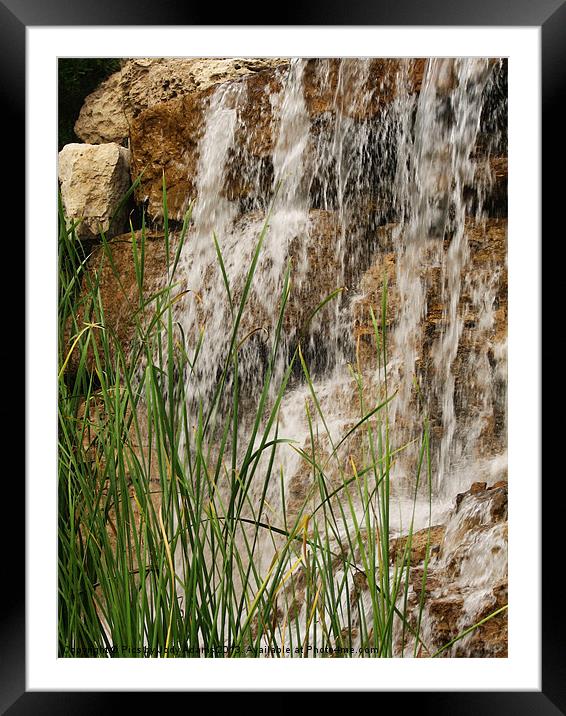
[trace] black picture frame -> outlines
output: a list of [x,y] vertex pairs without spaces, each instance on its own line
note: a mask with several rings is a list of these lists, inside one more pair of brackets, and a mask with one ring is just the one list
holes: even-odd
[[[566,0],[477,0],[460,4],[450,0],[405,0],[385,1],[351,0],[347,3],[311,0],[307,3],[290,2],[281,7],[281,17],[261,18],[261,23],[242,23],[241,4],[221,9],[223,24],[263,25],[534,26],[541,27],[542,71],[542,162],[543,230],[550,241],[551,211],[561,206],[562,182],[555,181],[553,168],[564,165],[564,129],[559,104],[566,87]],[[129,0],[67,3],[63,0],[0,0],[0,74],[0,102],[11,145],[25,147],[26,59],[26,27],[31,26],[138,25],[169,26],[173,25],[200,26],[217,24],[208,20],[218,19],[218,10],[195,3],[184,5],[172,1]],[[406,692],[401,707],[438,714],[566,714],[566,643],[559,588],[560,543],[553,531],[561,526],[559,511],[565,503],[564,481],[556,478],[551,487],[543,490],[542,661],[542,690],[538,692]],[[16,520],[3,520],[4,542],[3,564],[5,605],[0,615],[0,712],[16,716],[29,713],[97,713],[106,708],[128,708],[121,693],[51,692],[26,691],[25,634],[25,494],[23,471],[18,467],[5,481],[5,489],[10,493],[5,503]],[[14,217],[25,217],[24,165],[20,151],[12,168],[2,171],[2,194]],[[2,352],[3,370],[17,397],[7,405],[22,404],[22,380],[14,379],[21,363],[21,350],[16,361],[6,350]],[[19,267],[24,261],[21,222],[8,250],[10,265]],[[14,345],[25,345],[21,317],[14,327]],[[9,416],[16,438],[6,446],[15,452],[22,425]],[[144,694],[145,705],[151,709],[153,694]],[[533,485],[541,477],[533,475]]]

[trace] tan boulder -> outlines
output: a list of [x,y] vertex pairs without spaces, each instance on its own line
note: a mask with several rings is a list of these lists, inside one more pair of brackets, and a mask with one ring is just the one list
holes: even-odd
[[130,151],[114,143],[100,145],[80,144],[67,144],[59,154],[58,170],[63,206],[67,219],[78,223],[76,230],[77,236],[81,238],[97,238],[102,230],[108,238],[124,229],[124,213],[115,214],[130,185],[129,169]]
[[114,73],[104,81],[86,98],[74,127],[75,134],[86,143],[97,144],[112,142],[123,144],[128,136],[129,132],[129,121],[124,110],[123,94],[121,86],[122,73],[120,71]]

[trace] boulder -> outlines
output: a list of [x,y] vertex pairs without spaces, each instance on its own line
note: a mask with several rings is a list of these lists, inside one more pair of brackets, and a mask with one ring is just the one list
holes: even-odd
[[192,93],[204,90],[216,84],[243,77],[265,69],[285,64],[286,60],[279,58],[139,58],[127,60],[119,71],[112,75],[87,97],[75,125],[75,133],[84,141],[90,143],[125,142],[129,136],[131,122],[145,109]]
[[89,144],[102,144],[112,142],[125,144],[129,131],[128,119],[124,111],[123,95],[121,85],[122,73],[120,71],[113,74],[103,82],[99,86],[94,92],[87,96],[74,126],[75,133],[78,138]]
[[91,239],[99,237],[101,230],[108,238],[124,229],[124,213],[115,214],[130,185],[129,167],[130,151],[114,143],[100,145],[81,144],[71,144],[64,146],[59,155],[58,171],[63,205],[67,219],[78,223],[76,230],[77,236],[82,239]]

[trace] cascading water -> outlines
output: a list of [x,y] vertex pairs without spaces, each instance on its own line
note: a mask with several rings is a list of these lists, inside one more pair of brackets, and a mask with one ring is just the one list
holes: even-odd
[[[464,188],[473,185],[476,166],[473,156],[480,127],[483,94],[489,74],[488,60],[457,60],[429,60],[420,95],[416,103],[413,132],[401,125],[400,149],[396,187],[401,219],[397,233],[396,277],[399,293],[400,315],[395,332],[395,340],[401,359],[403,378],[400,383],[400,399],[397,404],[398,415],[403,420],[415,410],[411,402],[412,385],[408,378],[417,371],[415,366],[422,349],[427,287],[423,275],[423,265],[440,266],[441,301],[443,306],[441,331],[432,348],[434,367],[430,388],[438,403],[443,435],[438,450],[437,490],[441,489],[454,457],[453,445],[457,426],[454,405],[455,381],[453,366],[459,346],[463,323],[460,307],[461,285],[469,254],[465,224],[467,209]],[[410,117],[410,108],[406,106],[401,109],[405,118]],[[453,486],[443,490],[453,493]],[[446,253],[443,244],[448,241]]]
[[[252,89],[245,80],[219,85],[209,100],[200,141],[193,223],[181,252],[179,271],[188,296],[176,306],[176,317],[191,354],[203,333],[197,374],[185,375],[188,393],[207,405],[227,354],[232,313],[224,281],[228,280],[234,306],[238,304],[259,235],[267,218],[268,228],[240,329],[242,344],[239,360],[243,414],[260,389],[278,311],[285,270],[291,261],[292,290],[273,385],[278,386],[299,338],[327,422],[323,431],[313,405],[308,417],[304,409],[311,399],[308,385],[295,373],[279,409],[278,434],[292,437],[300,449],[310,445],[312,426],[322,429],[316,446],[328,454],[359,417],[355,381],[347,364],[359,362],[364,343],[371,334],[365,289],[373,275],[376,295],[388,270],[389,392],[398,391],[390,413],[392,439],[397,447],[413,441],[421,434],[423,414],[431,416],[433,459],[433,516],[429,514],[425,490],[415,509],[410,473],[418,453],[418,444],[410,445],[393,465],[391,534],[405,533],[413,516],[415,529],[440,520],[452,506],[454,495],[482,476],[494,483],[505,470],[505,337],[495,330],[503,265],[475,265],[469,242],[483,246],[487,232],[483,203],[491,180],[484,170],[491,156],[484,129],[486,100],[502,64],[484,59],[427,60],[420,83],[418,60],[295,60],[278,73],[275,85],[265,84],[272,140],[260,156],[250,151],[249,138],[257,128],[246,125],[246,109]],[[309,476],[297,451],[285,446],[277,453],[275,474],[282,476],[286,505],[281,504],[281,485],[270,485],[267,496],[272,524],[277,524],[283,509],[291,515],[310,492]],[[378,396],[385,376],[372,360],[366,360],[362,381]],[[276,545],[271,534],[260,549],[260,570],[268,570]],[[346,288],[309,323],[306,319],[324,298],[337,288]],[[218,265],[213,233],[217,238],[224,261],[226,278]],[[231,192],[228,185],[237,180],[247,188],[244,194]],[[250,486],[250,503],[259,500],[260,487]],[[242,424],[249,427],[251,416],[242,415]],[[377,72],[387,67],[387,83]],[[372,303],[378,315],[380,298]]]

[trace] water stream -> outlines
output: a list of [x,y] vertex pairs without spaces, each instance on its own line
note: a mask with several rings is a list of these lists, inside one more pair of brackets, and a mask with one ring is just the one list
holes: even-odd
[[[292,288],[279,358],[274,367],[272,399],[300,337],[327,426],[312,411],[322,450],[339,441],[360,416],[356,384],[349,366],[361,360],[364,387],[374,396],[383,388],[384,374],[372,356],[372,333],[368,305],[379,315],[383,275],[388,274],[388,392],[398,391],[390,410],[391,440],[397,447],[420,437],[425,414],[429,416],[432,433],[433,515],[429,515],[426,491],[421,490],[414,515],[416,529],[443,521],[454,503],[454,496],[482,478],[491,484],[506,475],[505,440],[506,338],[495,331],[503,266],[473,258],[489,238],[490,222],[483,202],[493,180],[483,172],[502,137],[485,133],[486,109],[501,63],[472,59],[395,60],[383,76],[378,62],[368,59],[293,60],[278,73],[276,86],[265,84],[270,111],[268,150],[253,154],[247,140],[257,128],[246,125],[250,89],[246,80],[218,85],[207,107],[200,147],[192,228],[181,254],[179,273],[193,298],[182,302],[175,313],[191,354],[204,330],[197,374],[186,375],[187,390],[206,405],[216,386],[228,350],[227,329],[233,318],[211,234],[216,234],[235,304],[241,294],[258,237],[267,218],[269,225],[241,326],[243,345],[239,361],[243,412],[258,399],[278,315],[284,273],[290,260]],[[413,512],[413,472],[419,441],[408,447],[394,464],[390,529],[393,535],[405,533]],[[279,410],[278,435],[292,436],[302,449],[309,446],[311,429],[305,408],[311,398],[308,386],[297,370]],[[282,474],[290,513],[309,490],[297,451],[284,447],[278,452],[275,474]],[[266,495],[274,525],[282,509],[280,484],[273,484]],[[337,287],[344,289],[305,328],[307,315]],[[261,547],[261,569],[267,569],[273,556],[273,539]],[[245,198],[226,189],[236,175],[246,187]],[[251,486],[251,500],[259,498]]]

